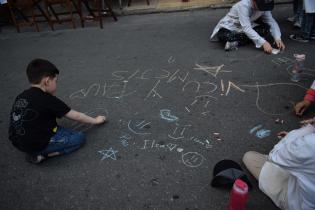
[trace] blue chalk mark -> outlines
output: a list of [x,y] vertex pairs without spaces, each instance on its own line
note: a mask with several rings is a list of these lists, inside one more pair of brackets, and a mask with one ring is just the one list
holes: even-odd
[[270,135],[271,133],[271,131],[266,129],[260,129],[262,130],[258,130],[256,133],[256,136],[261,139],[266,137]]
[[261,124],[259,125],[258,125],[251,129],[249,133],[252,134],[257,130],[263,127],[262,126]]
[[97,152],[103,155],[103,156],[101,160],[103,161],[104,159],[111,158],[113,160],[117,160],[116,156],[116,152],[117,153],[119,152],[112,149],[114,148],[111,148],[107,150],[101,150]]
[[171,115],[171,111],[167,109],[162,109],[161,111],[160,109],[160,114],[161,118],[169,122],[174,122],[178,120],[178,117],[177,117],[173,115]]

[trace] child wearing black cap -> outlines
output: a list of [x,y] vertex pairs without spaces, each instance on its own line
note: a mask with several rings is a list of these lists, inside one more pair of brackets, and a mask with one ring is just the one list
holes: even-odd
[[265,38],[271,34],[278,49],[283,50],[285,46],[281,39],[281,34],[280,29],[277,23],[272,16],[271,11],[274,6],[274,0],[242,0],[233,6],[227,15],[219,21],[212,34],[210,39],[213,39],[216,35],[220,42],[225,42],[225,50],[229,51],[230,50],[237,49],[238,46],[244,45],[252,41],[255,45],[257,49],[262,47],[266,53],[272,53],[272,46]]

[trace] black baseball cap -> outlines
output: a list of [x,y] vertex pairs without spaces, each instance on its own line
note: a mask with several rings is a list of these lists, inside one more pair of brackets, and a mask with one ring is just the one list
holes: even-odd
[[249,188],[253,188],[247,176],[239,164],[232,160],[228,160],[226,159],[220,161],[214,166],[213,173],[213,178],[211,182],[211,186],[214,187],[225,187],[232,188],[233,185],[236,179],[240,179],[245,182],[246,182]]
[[274,6],[274,0],[255,0],[257,6],[260,11],[269,11],[273,10]]

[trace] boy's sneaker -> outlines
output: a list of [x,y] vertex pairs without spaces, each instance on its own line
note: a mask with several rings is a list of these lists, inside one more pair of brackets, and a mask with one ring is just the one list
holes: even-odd
[[301,22],[299,21],[295,21],[297,22],[294,22],[293,26],[297,28],[301,28]]
[[25,159],[26,161],[31,163],[34,164],[38,164],[42,162],[44,159],[45,161],[45,157],[41,155],[34,155],[26,154]]
[[239,46],[238,41],[231,42],[227,41],[225,45],[225,51],[230,51],[239,49],[238,48],[238,44]]
[[287,21],[292,22],[296,21],[295,20],[295,16],[291,16],[293,17],[289,17],[288,16]]
[[309,42],[309,39],[307,39],[300,35],[293,34],[289,36],[291,40],[293,40],[298,42],[305,43]]

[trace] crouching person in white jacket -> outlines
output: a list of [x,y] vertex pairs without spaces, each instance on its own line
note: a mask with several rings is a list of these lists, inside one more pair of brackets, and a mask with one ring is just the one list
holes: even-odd
[[243,161],[247,168],[259,182],[259,187],[279,208],[287,210],[315,210],[315,127],[309,124],[304,127],[290,132],[280,132],[284,137],[279,143],[275,145],[271,152],[267,155],[252,151],[247,152],[244,154]]

